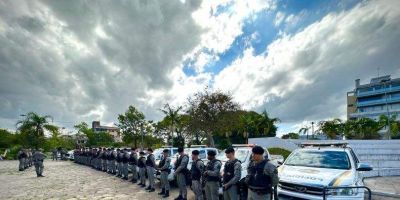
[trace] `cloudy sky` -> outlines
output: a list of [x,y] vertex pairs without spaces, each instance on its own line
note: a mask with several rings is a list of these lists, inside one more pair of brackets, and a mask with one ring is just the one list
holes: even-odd
[[181,105],[185,103],[188,96],[207,87],[231,93],[244,109],[260,111],[266,109],[272,116],[280,118],[279,133],[295,130],[311,121],[340,117],[346,118],[346,92],[353,88],[355,79],[360,78],[362,83],[367,83],[371,77],[387,74],[400,78],[400,0],[363,1],[347,0],[327,0],[307,1],[285,0],[218,0],[200,0],[76,1],[35,1],[6,0],[0,2],[0,127],[13,129],[21,114],[31,111],[53,115],[55,124],[69,128],[81,121],[101,120],[105,124],[113,124],[118,114],[124,112],[130,104],[144,112],[148,119],[159,120],[163,114],[158,110],[164,104]]

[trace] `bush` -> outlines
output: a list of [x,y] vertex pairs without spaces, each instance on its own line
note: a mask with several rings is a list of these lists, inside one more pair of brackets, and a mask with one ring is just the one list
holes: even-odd
[[292,152],[285,149],[279,148],[268,148],[269,153],[272,155],[282,155],[286,161],[286,159],[290,154]]
[[6,156],[6,159],[9,160],[13,160],[17,159],[17,155],[19,151],[22,147],[21,145],[16,145],[12,147],[11,147],[8,152]]

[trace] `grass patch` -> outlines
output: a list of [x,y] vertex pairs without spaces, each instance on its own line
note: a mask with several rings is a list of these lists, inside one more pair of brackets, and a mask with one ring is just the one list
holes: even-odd
[[290,155],[291,151],[285,150],[287,149],[277,148],[268,148],[269,153],[273,155],[282,155],[286,161],[286,158]]

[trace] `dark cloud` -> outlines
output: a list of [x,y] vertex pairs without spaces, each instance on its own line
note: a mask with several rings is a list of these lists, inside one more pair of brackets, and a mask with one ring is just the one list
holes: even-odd
[[[129,105],[134,105],[145,111],[149,118],[157,118],[160,114],[151,110],[142,98],[148,89],[162,89],[167,90],[172,87],[172,82],[168,75],[174,68],[178,67],[183,56],[198,44],[201,31],[190,15],[199,7],[199,1],[188,1],[184,3],[178,0],[164,1],[65,1],[4,1],[0,3],[0,93],[0,127],[12,128],[19,115],[31,111],[52,115],[59,121],[78,122],[82,120],[88,121],[100,119],[106,122],[114,122],[118,113],[124,112]],[[70,127],[74,124],[65,124]]]

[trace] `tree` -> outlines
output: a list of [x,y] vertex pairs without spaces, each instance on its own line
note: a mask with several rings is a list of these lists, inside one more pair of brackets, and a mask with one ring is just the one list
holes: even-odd
[[[390,117],[389,117],[386,115],[380,115],[378,122],[382,128],[386,127],[386,129],[389,123],[390,129],[390,137],[394,138],[398,137],[400,130],[400,121],[397,121],[397,115],[393,115]],[[386,130],[388,130],[387,133],[389,133],[389,129]],[[387,136],[389,136],[388,134]]]
[[294,133],[293,132],[286,134],[282,135],[282,137],[280,138],[285,139],[299,139],[299,134],[298,133]]
[[179,113],[182,109],[181,105],[177,108],[176,109],[172,107],[168,104],[168,103],[164,105],[164,109],[160,109],[165,115],[164,120],[163,118],[164,124],[170,127],[170,131],[168,134],[167,140],[167,144],[169,144],[169,141],[174,137],[175,127],[181,125],[179,124],[181,121],[181,116]]
[[373,120],[374,119],[366,118],[359,118],[355,120],[349,120],[344,124],[344,128],[343,128],[345,136],[350,139],[378,139],[380,136],[378,132],[382,127],[380,123]]
[[87,123],[83,122],[81,122],[81,123],[74,126],[74,128],[78,130],[78,134],[85,134],[88,139],[86,145],[87,146],[91,147],[96,146],[94,147],[103,146],[110,146],[114,141],[112,135],[106,132],[95,132],[90,128],[89,127]]
[[300,134],[307,135],[307,140],[308,138],[308,134],[310,127],[306,127],[308,126],[304,127],[303,127],[299,129],[298,133]]
[[192,97],[188,99],[188,108],[187,113],[190,117],[190,121],[189,125],[191,130],[199,131],[204,133],[210,146],[214,147],[215,143],[213,138],[213,134],[222,134],[217,130],[221,130],[225,126],[224,121],[221,121],[220,118],[224,113],[232,111],[236,111],[239,109],[239,105],[233,101],[233,99],[231,95],[220,92],[222,91],[211,92],[206,89],[204,92],[198,92]]
[[344,130],[344,126],[341,120],[336,118],[336,119],[325,121],[321,121],[318,123],[320,128],[319,129],[322,133],[326,134],[326,136],[330,139],[335,139],[337,135],[342,135]]
[[259,116],[257,120],[258,132],[257,136],[260,137],[265,137],[263,136],[272,137],[276,136],[276,134],[277,128],[275,124],[280,122],[279,118],[270,118],[266,110],[264,110]]
[[139,146],[138,145],[138,141],[142,135],[146,128],[148,124],[145,120],[145,115],[133,106],[129,106],[127,111],[125,113],[121,114],[118,115],[118,119],[119,123],[117,125],[120,129],[123,135],[123,141],[126,143],[133,142],[135,147]]
[[58,127],[50,124],[48,120],[53,118],[49,115],[41,116],[33,112],[30,112],[25,115],[25,119],[21,120],[19,120],[16,124],[18,130],[28,135],[29,140],[28,142],[28,146],[36,148],[39,148],[40,145],[44,145],[45,138],[44,133],[46,131],[54,132],[58,131]]
[[14,134],[4,129],[0,129],[0,148],[9,148],[16,144],[17,143],[17,139],[16,134]]

